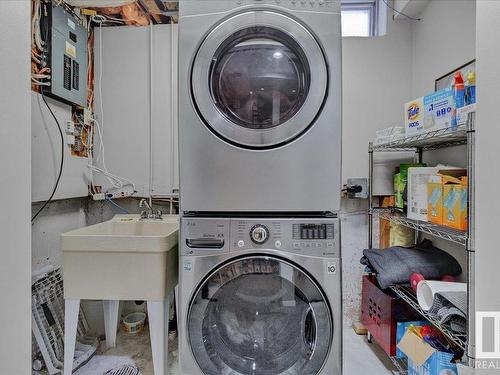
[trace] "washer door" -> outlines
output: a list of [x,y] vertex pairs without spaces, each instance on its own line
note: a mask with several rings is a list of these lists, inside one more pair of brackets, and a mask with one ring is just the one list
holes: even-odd
[[192,352],[201,370],[208,375],[236,375],[241,374],[278,375],[316,374],[321,370],[329,354],[333,332],[333,324],[328,303],[320,289],[312,279],[298,267],[282,259],[268,256],[249,256],[235,260],[219,268],[200,285],[191,302],[187,319],[188,336]]
[[201,116],[212,131],[223,139],[243,147],[252,148],[266,148],[275,147],[291,140],[303,133],[314,121],[320,111],[325,98],[328,79],[327,68],[324,56],[314,36],[301,24],[289,17],[272,11],[249,11],[232,17],[223,22],[210,32],[201,45],[193,63],[191,84],[194,102]]

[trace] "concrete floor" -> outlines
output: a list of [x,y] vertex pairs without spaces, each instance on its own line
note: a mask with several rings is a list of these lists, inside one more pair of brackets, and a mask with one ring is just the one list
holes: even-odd
[[[100,375],[111,369],[128,364],[137,366],[140,370],[142,375],[154,375],[153,370],[149,336],[147,328],[144,332],[136,335],[128,335],[122,332],[119,333],[117,339],[117,347],[101,351],[97,354],[83,367],[78,370],[74,375]],[[368,344],[366,340],[366,336],[359,336],[354,333],[352,329],[344,329],[344,375],[358,375],[362,374],[379,375],[390,375],[394,369],[384,352],[375,344]],[[178,375],[177,338],[170,340],[169,346],[169,350],[170,375]]]

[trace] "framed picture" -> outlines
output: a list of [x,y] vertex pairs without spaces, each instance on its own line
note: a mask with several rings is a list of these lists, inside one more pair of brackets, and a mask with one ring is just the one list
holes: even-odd
[[461,71],[464,81],[470,71],[476,71],[475,64],[475,59],[471,61],[442,76],[435,80],[435,92],[447,88],[451,88],[454,82],[454,76],[457,71]]

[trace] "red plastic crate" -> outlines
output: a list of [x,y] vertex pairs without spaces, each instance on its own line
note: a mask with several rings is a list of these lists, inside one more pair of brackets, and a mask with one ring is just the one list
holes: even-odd
[[374,275],[363,275],[362,292],[362,322],[373,338],[384,350],[390,356],[396,356],[396,334],[397,322],[402,322],[416,320],[421,316],[409,306],[401,299],[381,289]]

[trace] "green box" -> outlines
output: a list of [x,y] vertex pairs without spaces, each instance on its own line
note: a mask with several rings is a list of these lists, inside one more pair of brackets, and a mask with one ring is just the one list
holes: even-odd
[[400,164],[399,173],[394,174],[394,187],[395,207],[397,208],[404,209],[406,204],[406,195],[405,190],[407,185],[408,177],[408,169],[414,167],[427,167],[426,163],[410,163],[408,164]]

